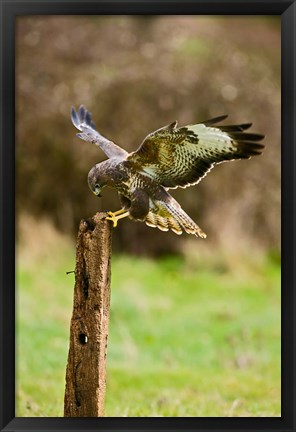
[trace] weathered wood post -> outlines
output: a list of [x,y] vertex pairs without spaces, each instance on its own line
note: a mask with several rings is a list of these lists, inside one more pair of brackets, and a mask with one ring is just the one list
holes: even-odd
[[81,221],[77,238],[74,298],[73,310],[70,327],[70,342],[66,375],[66,385],[64,403],[64,417],[96,417],[104,415],[104,403],[106,388],[106,358],[108,334],[110,301],[111,249],[111,223],[105,219],[107,213],[97,213],[93,218]]

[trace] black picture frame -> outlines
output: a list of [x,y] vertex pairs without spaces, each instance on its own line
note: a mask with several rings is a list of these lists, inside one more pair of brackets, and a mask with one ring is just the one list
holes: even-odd
[[[1,431],[77,431],[98,430],[147,431],[152,430],[185,431],[189,430],[210,431],[228,430],[243,431],[296,431],[295,388],[295,268],[295,174],[295,111],[296,91],[295,81],[296,71],[295,38],[296,20],[296,2],[284,0],[206,0],[202,1],[162,0],[155,1],[71,0],[62,1],[56,0],[46,1],[36,0],[28,1],[0,0],[1,38],[1,152],[0,156],[1,168],[0,270],[1,280],[0,316],[1,322],[0,386],[1,398]],[[282,335],[282,416],[273,418],[36,418],[15,418],[15,199],[15,162],[14,137],[15,89],[14,85],[15,47],[15,17],[21,15],[37,15],[89,15],[93,14],[106,15],[191,15],[196,14],[219,15],[277,15],[281,17],[282,33],[282,159]]]

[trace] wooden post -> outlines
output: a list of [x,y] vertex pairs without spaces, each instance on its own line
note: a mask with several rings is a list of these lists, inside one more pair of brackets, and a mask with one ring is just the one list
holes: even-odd
[[107,213],[98,213],[90,219],[81,221],[78,234],[76,249],[76,261],[73,311],[70,328],[70,342],[66,375],[66,385],[64,403],[64,417],[96,417],[104,415],[104,403],[106,388],[106,358],[108,334],[110,300],[111,250],[111,223],[105,219]]

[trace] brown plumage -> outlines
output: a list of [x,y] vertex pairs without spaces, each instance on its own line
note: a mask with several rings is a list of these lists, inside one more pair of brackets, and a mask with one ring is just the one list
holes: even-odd
[[102,136],[96,130],[90,114],[82,105],[77,112],[72,108],[72,122],[81,132],[77,136],[98,145],[105,153],[109,159],[94,166],[90,171],[88,177],[89,187],[99,197],[103,186],[114,187],[119,193],[122,205],[122,209],[115,213],[109,212],[109,218],[116,226],[119,219],[128,216],[132,219],[145,222],[148,226],[156,227],[164,231],[171,230],[177,234],[184,232],[202,237],[207,237],[194,221],[184,212],[179,204],[168,192],[168,188],[187,187],[198,183],[216,164],[237,159],[248,159],[252,156],[261,154],[264,145],[257,143],[265,137],[259,134],[244,132],[251,127],[251,123],[232,125],[213,126],[228,117],[223,116],[197,124],[178,128],[176,121],[148,135],[136,151],[129,153]]

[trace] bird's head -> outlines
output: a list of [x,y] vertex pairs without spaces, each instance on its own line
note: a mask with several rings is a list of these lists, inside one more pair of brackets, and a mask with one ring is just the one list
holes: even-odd
[[100,171],[99,167],[96,164],[90,171],[88,175],[88,184],[91,190],[96,196],[101,197],[101,191],[106,185],[106,181]]

